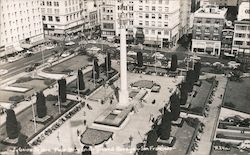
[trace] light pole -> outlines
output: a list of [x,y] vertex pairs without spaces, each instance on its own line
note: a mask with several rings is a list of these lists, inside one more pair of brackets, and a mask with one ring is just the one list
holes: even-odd
[[36,120],[34,106],[32,101],[32,110],[33,116],[34,128],[36,134],[37,131]]

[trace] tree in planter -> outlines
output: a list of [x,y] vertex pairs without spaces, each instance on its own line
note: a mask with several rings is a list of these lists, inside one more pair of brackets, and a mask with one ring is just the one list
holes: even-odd
[[170,70],[172,71],[176,71],[178,63],[177,60],[178,62],[177,55],[175,54],[173,55],[172,56],[171,62],[171,66]]
[[66,79],[60,79],[59,81],[58,79],[59,91],[59,98],[61,102],[66,102]]
[[179,97],[175,92],[172,96],[171,94],[170,101],[170,107],[172,120],[175,121],[179,118],[180,112],[180,101]]
[[143,65],[143,57],[142,52],[137,52],[137,65],[138,67],[142,67]]
[[99,79],[99,74],[100,70],[99,72],[99,67],[98,63],[96,59],[94,59],[94,62],[92,74],[92,78]]
[[107,53],[107,56],[105,58],[105,65],[106,71],[110,71],[111,69],[111,58],[110,53]]
[[13,139],[18,138],[19,133],[18,128],[18,124],[15,113],[12,109],[7,109],[6,112],[7,115],[6,120],[6,126],[7,136],[10,138],[8,139]]
[[192,92],[194,83],[195,81],[195,75],[194,70],[191,70],[187,71],[187,73],[186,80],[188,88],[188,92]]
[[47,114],[46,100],[44,95],[42,91],[38,93],[37,92],[36,98],[37,98],[36,102],[36,106],[38,118],[42,118],[46,116]]
[[198,62],[196,64],[195,62],[194,68],[194,72],[195,76],[194,74],[195,80],[196,83],[199,79],[201,68],[201,64],[202,63]]
[[171,123],[172,119],[170,113],[167,111],[166,111],[162,118],[162,120],[159,128],[158,130],[160,131],[158,131],[160,139],[164,140],[168,140],[170,138],[171,128]]
[[188,83],[187,82],[183,82],[182,84],[181,82],[180,91],[180,96],[181,94],[180,99],[180,103],[181,105],[185,105],[187,101],[188,97]]
[[79,90],[84,90],[85,88],[85,84],[83,78],[83,74],[81,70],[78,70],[78,80]]
[[158,137],[157,133],[155,129],[150,130],[147,134],[147,138],[146,147],[151,147],[156,148],[157,146],[157,141]]

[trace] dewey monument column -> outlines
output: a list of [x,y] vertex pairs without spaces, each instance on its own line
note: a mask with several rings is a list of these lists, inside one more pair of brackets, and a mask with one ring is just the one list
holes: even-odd
[[127,21],[125,15],[126,17],[125,13],[122,12],[120,18],[120,80],[121,86],[120,84],[119,101],[119,105],[123,107],[125,107],[129,104],[128,97],[129,97],[128,95],[127,78],[127,57],[126,40],[126,25]]

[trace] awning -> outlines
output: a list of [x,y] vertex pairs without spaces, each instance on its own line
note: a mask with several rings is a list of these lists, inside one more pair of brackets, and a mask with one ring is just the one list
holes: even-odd
[[150,45],[160,45],[161,43],[161,41],[157,41],[149,40],[145,40],[143,44]]

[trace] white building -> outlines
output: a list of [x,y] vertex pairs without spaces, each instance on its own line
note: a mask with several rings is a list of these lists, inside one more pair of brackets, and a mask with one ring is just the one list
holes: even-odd
[[45,32],[46,37],[62,37],[62,38],[66,35],[77,34],[77,32],[82,32],[83,30],[90,29],[97,23],[97,10],[95,6],[95,1],[91,0],[43,0],[41,3],[41,7],[43,18],[44,34]]
[[220,55],[221,47],[221,36],[224,24],[225,24],[226,18],[227,9],[223,8],[224,9],[219,9],[218,6],[212,5],[206,5],[208,6],[204,6],[196,11],[194,14],[194,21],[192,39],[192,52],[203,53],[219,56]]
[[189,29],[190,29],[190,23],[191,9],[192,1],[190,0],[180,0],[180,25],[179,36],[181,37],[185,34],[187,34]]
[[234,28],[234,35],[233,40],[232,53],[237,55],[237,54],[241,53],[250,54],[250,21],[249,16],[250,18],[250,13],[249,2],[242,2],[239,7],[239,12],[237,17],[237,21],[235,21]]
[[40,0],[1,0],[0,3],[0,27],[1,31],[0,44],[0,57],[6,56],[6,55],[17,52],[22,50],[22,45],[27,45],[34,46],[40,43],[44,38],[42,24],[42,19],[40,7]]
[[[188,18],[184,14],[184,12],[189,12],[187,7],[183,7],[183,13],[181,17],[180,14],[180,6],[181,8],[180,0],[109,0],[104,0],[104,3],[101,7],[101,18],[102,38],[108,38],[116,36],[119,36],[119,18],[122,11],[121,6],[123,6],[123,11],[126,15],[128,20],[127,37],[133,36],[135,38],[135,42],[142,43],[148,45],[156,45],[160,47],[173,47],[176,43],[179,38],[179,31],[184,32],[187,30],[183,29],[182,30],[182,26],[186,27]],[[185,18],[182,24],[180,24],[180,18]],[[188,2],[184,2],[182,6],[190,4]]]

